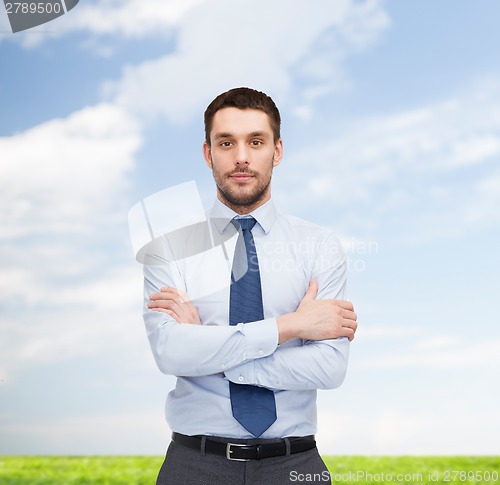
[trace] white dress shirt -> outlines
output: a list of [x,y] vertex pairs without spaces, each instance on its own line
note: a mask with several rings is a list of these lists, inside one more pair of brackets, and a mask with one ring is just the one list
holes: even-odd
[[[309,222],[280,213],[271,200],[251,213],[257,222],[252,231],[259,260],[265,320],[229,326],[229,304],[231,268],[237,236],[230,220],[238,215],[217,199],[208,214],[208,223],[203,228],[195,227],[183,243],[167,241],[168,250],[159,255],[152,255],[144,269],[144,318],[151,347],[158,366],[162,372],[177,376],[176,388],[169,393],[166,404],[166,418],[171,430],[188,435],[207,435],[242,438],[253,438],[232,416],[228,381],[265,387],[275,390],[277,420],[263,433],[262,438],[312,435],[317,431],[316,400],[317,389],[333,389],[341,384],[345,376],[350,342],[345,337],[333,340],[309,341],[294,339],[278,345],[277,317],[296,310],[307,289],[311,278],[315,278],[319,286],[317,299],[345,299],[346,277],[346,260],[338,238],[329,231]],[[199,313],[202,325],[178,323],[167,314],[150,310],[147,306],[149,296],[167,285],[184,291],[190,296]]]

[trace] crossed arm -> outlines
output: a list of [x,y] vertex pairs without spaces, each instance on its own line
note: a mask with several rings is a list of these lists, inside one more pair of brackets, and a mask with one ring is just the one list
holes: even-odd
[[[286,314],[277,318],[278,331],[279,335],[278,343],[281,344],[289,340],[296,338],[315,341],[345,337],[352,341],[357,327],[357,317],[351,302],[343,300],[315,300],[318,292],[318,284],[315,279],[311,279],[308,289],[295,312]],[[159,292],[150,295],[150,301],[147,305],[151,310],[168,314],[178,323],[191,324],[202,324],[198,312],[186,293],[174,287],[162,287]]]
[[[180,376],[216,374],[223,372],[228,380],[238,383],[257,385],[274,389],[300,390],[338,387],[342,382],[345,374],[350,340],[354,338],[357,327],[357,317],[351,303],[343,300],[317,299],[318,287],[316,280],[311,280],[309,287],[295,312],[288,313],[277,318],[233,326],[220,326],[200,325],[200,318],[196,309],[182,289],[172,287],[148,288],[157,290],[147,295],[150,320],[154,314],[165,317],[163,325],[155,325],[150,331],[150,340],[158,365],[163,372]],[[293,342],[285,343],[294,339],[300,339],[302,345]]]

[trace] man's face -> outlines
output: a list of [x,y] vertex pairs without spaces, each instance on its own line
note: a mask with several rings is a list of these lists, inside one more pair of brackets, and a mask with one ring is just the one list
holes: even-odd
[[270,199],[270,184],[273,168],[280,163],[282,155],[282,143],[281,139],[275,142],[268,115],[264,111],[253,109],[247,109],[243,110],[231,107],[218,110],[214,116],[210,137],[211,147],[205,142],[203,148],[204,156],[207,164],[213,171],[213,175],[217,186],[218,196],[220,200],[238,213],[242,214],[250,212]]

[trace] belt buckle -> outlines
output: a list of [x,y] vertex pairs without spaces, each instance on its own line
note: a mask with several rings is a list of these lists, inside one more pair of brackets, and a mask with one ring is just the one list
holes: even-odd
[[231,457],[231,453],[233,453],[233,450],[231,450],[231,447],[244,447],[249,445],[231,443],[227,443],[226,446],[226,457],[228,460],[235,461],[241,461],[246,462],[251,460],[249,459],[235,458]]

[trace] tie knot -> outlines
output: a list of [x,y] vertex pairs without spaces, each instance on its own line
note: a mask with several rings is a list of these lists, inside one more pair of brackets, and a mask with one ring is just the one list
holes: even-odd
[[240,226],[242,230],[252,230],[252,229],[256,223],[256,221],[253,217],[250,217],[246,218],[235,218],[235,222]]

